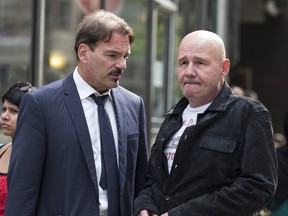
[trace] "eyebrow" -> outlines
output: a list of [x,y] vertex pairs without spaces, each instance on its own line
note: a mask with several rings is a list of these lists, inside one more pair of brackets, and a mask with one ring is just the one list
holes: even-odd
[[186,58],[187,60],[187,56],[185,56],[187,55],[183,56],[177,59],[177,62],[179,62],[185,59]]
[[[204,61],[206,62],[208,60],[204,57],[201,57],[195,56],[191,58],[193,59],[191,60]],[[189,58],[185,55],[181,57],[176,61],[179,62],[180,62],[186,59],[187,59]]]
[[195,60],[199,61],[203,61],[206,62],[208,60],[204,57],[195,57]]
[[[121,52],[114,50],[107,50],[103,52],[106,54],[111,54],[122,55],[122,52]],[[126,52],[124,56],[128,56],[132,53],[129,51],[127,52]]]

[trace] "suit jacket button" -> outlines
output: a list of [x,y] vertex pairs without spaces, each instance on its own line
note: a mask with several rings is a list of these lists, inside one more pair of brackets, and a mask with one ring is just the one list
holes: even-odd
[[166,202],[167,201],[171,198],[170,197],[166,195],[165,198]]

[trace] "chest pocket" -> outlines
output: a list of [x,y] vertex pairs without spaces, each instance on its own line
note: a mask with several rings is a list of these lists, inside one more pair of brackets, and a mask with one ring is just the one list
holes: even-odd
[[203,170],[206,176],[212,179],[216,182],[219,181],[219,182],[225,178],[233,178],[239,170],[239,164],[237,156],[236,148],[237,144],[237,140],[229,139],[225,137],[221,137],[211,136],[204,135],[201,140],[199,146],[199,152],[198,152]]
[[203,136],[200,143],[200,148],[203,148],[209,150],[225,153],[231,153],[233,152],[235,148],[237,143],[236,140],[228,139],[220,137],[210,136]]

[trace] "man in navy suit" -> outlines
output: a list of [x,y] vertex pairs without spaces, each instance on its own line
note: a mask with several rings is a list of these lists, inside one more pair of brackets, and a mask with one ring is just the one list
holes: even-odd
[[45,216],[97,216],[108,215],[109,206],[107,197],[117,194],[109,194],[106,189],[102,189],[99,184],[101,171],[101,145],[97,110],[97,106],[91,96],[109,95],[105,105],[112,127],[118,167],[119,187],[118,203],[121,209],[113,215],[126,216],[132,215],[133,201],[143,187],[145,180],[145,172],[148,155],[147,146],[145,112],[142,98],[119,86],[119,81],[126,67],[126,61],[130,53],[130,47],[134,40],[134,33],[124,20],[109,12],[102,10],[85,17],[80,24],[76,35],[75,48],[78,64],[73,73],[65,79],[54,82],[35,91],[22,99],[17,128],[13,142],[13,149],[8,177],[9,192],[5,212],[5,216],[30,216],[34,215]]

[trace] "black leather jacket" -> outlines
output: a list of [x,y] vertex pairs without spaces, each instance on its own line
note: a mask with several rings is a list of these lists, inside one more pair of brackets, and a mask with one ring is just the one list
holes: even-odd
[[140,210],[147,209],[160,215],[168,211],[169,216],[246,216],[251,215],[264,206],[271,200],[275,191],[277,179],[277,165],[274,146],[273,132],[270,114],[261,103],[248,98],[232,94],[231,90],[226,83],[221,91],[204,113],[198,116],[197,124],[186,128],[179,142],[170,174],[168,174],[167,161],[163,148],[167,141],[182,125],[182,112],[188,104],[187,98],[182,98],[166,116],[151,151],[150,159],[147,174],[147,180],[145,188],[135,201],[134,212],[135,216]]

